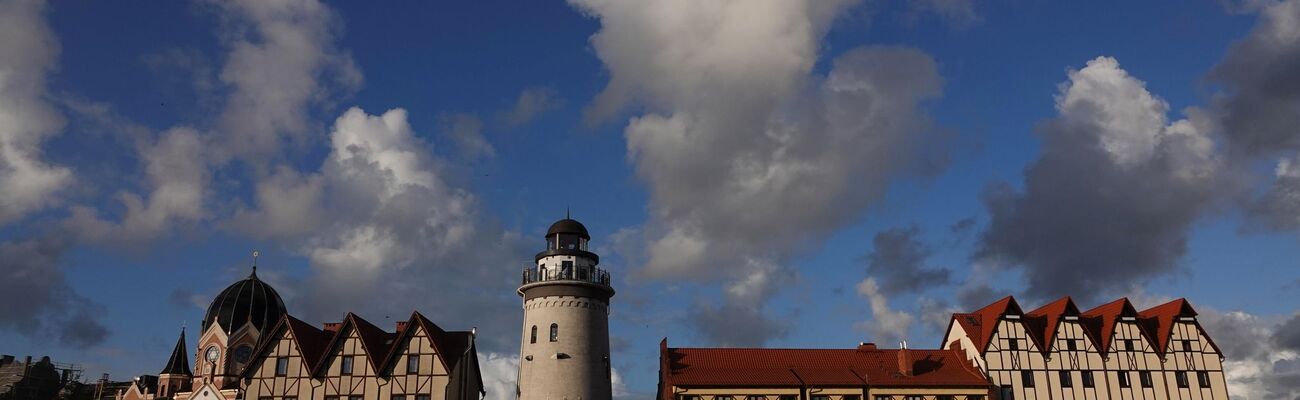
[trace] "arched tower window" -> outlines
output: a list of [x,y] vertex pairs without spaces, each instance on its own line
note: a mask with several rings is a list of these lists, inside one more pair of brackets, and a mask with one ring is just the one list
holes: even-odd
[[553,323],[550,327],[550,339],[549,337],[550,342],[557,342],[558,340],[558,324]]
[[531,327],[530,343],[536,343],[537,339],[537,330],[538,330],[536,325],[535,325]]

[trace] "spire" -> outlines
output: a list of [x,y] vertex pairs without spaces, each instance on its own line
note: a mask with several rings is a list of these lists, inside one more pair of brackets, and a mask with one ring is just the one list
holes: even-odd
[[160,375],[164,374],[168,374],[188,376],[193,376],[188,364],[188,358],[186,354],[185,329],[183,326],[180,335],[169,361],[160,373]]
[[252,254],[252,271],[249,277],[251,279],[256,279],[257,261],[258,256],[260,255],[258,251],[254,250]]
[[566,205],[566,219],[571,219],[570,212],[569,206],[568,208]]

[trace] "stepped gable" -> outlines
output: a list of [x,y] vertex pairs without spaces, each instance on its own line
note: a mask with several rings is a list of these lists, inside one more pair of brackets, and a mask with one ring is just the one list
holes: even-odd
[[[1196,317],[1198,314],[1184,297],[1138,312],[1139,319],[1151,336],[1157,352],[1162,358],[1169,350],[1169,342],[1172,336],[1173,325],[1179,317]],[[1201,337],[1205,339],[1216,351],[1222,354],[1218,347],[1205,332],[1199,323],[1195,323]]]
[[[988,387],[988,381],[965,357],[960,350],[877,349],[864,346],[857,349],[777,349],[755,348],[668,348],[666,340],[661,342],[660,377],[665,386],[804,386],[809,385],[830,386],[914,387],[919,386],[942,387]],[[671,399],[671,393],[660,393],[660,399]]]
[[957,323],[961,325],[976,346],[978,351],[982,354],[986,351],[991,342],[993,335],[997,328],[999,322],[1004,315],[1020,315],[1024,313],[1013,296],[1007,296],[972,313],[966,313],[954,314],[952,318]]
[[1070,296],[1066,296],[1026,313],[1026,321],[1033,321],[1032,326],[1026,323],[1026,327],[1032,327],[1030,334],[1038,337],[1039,351],[1045,354],[1049,352],[1054,341],[1062,316],[1078,316],[1080,312]]
[[1096,344],[1102,354],[1108,354],[1116,323],[1124,316],[1138,317],[1137,312],[1127,298],[1127,296],[1084,312],[1080,315],[1087,318],[1097,319],[1096,321],[1084,324],[1085,328],[1094,330],[1093,336]]

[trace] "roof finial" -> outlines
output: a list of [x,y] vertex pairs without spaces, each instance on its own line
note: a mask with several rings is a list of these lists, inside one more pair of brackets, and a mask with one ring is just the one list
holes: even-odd
[[257,262],[257,258],[258,258],[260,254],[259,251],[255,250],[252,253],[252,272],[250,276],[251,277],[256,277]]
[[566,206],[566,219],[571,219],[570,215],[570,211],[568,206]]

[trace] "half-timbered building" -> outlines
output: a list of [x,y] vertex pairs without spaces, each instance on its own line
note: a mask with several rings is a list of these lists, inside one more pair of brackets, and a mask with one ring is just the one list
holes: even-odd
[[1196,313],[1184,298],[1138,312],[1127,299],[1121,299],[1081,312],[1070,297],[1065,297],[1025,313],[1013,297],[1007,297],[974,312],[954,314],[943,342],[944,348],[961,349],[992,381],[1001,399],[1094,399],[1195,400],[1228,398],[1222,366],[1222,354],[1196,320]]
[[353,314],[348,314],[340,323],[327,323],[320,330],[287,314],[269,333],[269,337],[260,345],[243,377],[244,398],[263,400],[477,400],[484,394],[472,331],[445,331],[417,312],[408,320],[397,323],[394,332],[388,332]]

